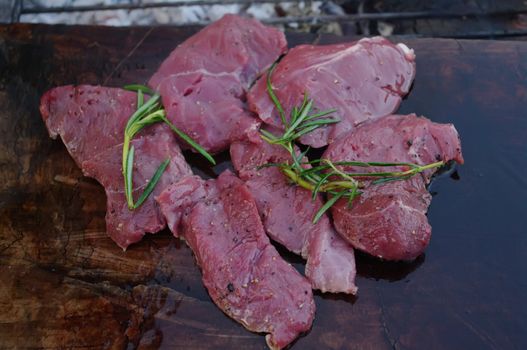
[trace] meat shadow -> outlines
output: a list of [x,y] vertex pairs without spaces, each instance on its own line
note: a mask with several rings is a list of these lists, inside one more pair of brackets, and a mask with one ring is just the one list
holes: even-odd
[[411,273],[421,266],[425,261],[426,255],[422,254],[413,261],[385,261],[368,255],[359,251],[355,250],[357,275],[358,276],[369,279],[382,280],[386,280],[390,282],[393,282],[401,280],[405,278]]

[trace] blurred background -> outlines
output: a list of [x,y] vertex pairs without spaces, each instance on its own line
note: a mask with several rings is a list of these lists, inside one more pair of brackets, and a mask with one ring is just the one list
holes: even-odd
[[0,22],[8,23],[18,22],[120,26],[174,25],[178,26],[203,25],[215,20],[227,13],[236,13],[254,17],[268,23],[292,30],[316,33],[331,33],[339,35],[397,35],[419,37],[482,38],[527,40],[527,0],[443,0],[437,1],[415,0],[344,0],[322,1],[283,1],[269,0],[265,1],[227,0],[85,0],[0,0]]

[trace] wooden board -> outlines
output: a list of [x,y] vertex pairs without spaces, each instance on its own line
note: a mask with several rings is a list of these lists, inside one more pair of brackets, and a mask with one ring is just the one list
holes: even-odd
[[[166,231],[150,236],[123,253],[105,234],[105,198],[102,186],[82,176],[61,142],[49,139],[38,111],[39,98],[45,90],[57,85],[86,83],[116,86],[145,82],[172,48],[193,33],[196,29],[75,27],[32,25],[0,25],[0,348],[128,348],[265,349],[264,339],[227,318],[210,302],[189,249]],[[445,176],[434,182],[431,189],[435,196],[428,216],[433,227],[432,242],[425,254],[412,263],[386,263],[358,254],[358,297],[316,294],[317,314],[312,330],[293,344],[292,349],[376,349],[393,348],[416,349],[518,349],[527,348],[527,176],[527,44],[519,42],[471,41],[424,39],[406,41],[417,53],[417,75],[413,90],[401,107],[401,113],[417,112],[439,122],[454,122],[461,135],[466,164],[450,177]],[[290,44],[345,41],[351,38],[289,34]],[[287,255],[294,265],[302,270],[301,260]],[[216,172],[228,165],[221,163]]]

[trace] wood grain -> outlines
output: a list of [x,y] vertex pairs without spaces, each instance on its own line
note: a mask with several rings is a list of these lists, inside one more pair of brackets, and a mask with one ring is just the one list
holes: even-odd
[[[248,332],[222,314],[209,299],[190,250],[166,231],[149,236],[123,253],[104,233],[105,199],[103,189],[93,180],[84,178],[60,142],[49,139],[38,111],[39,98],[46,89],[63,84],[105,84],[111,86],[145,82],[166,55],[197,28],[123,28],[54,26],[17,24],[0,26],[0,302],[0,348],[105,348],[264,349],[264,337]],[[513,42],[418,39],[405,41],[417,51],[417,78],[409,98],[402,103],[401,111],[424,114],[435,121],[455,123],[461,135],[467,164],[459,169],[453,179],[445,176],[433,183],[431,190],[436,193],[429,215],[434,231],[431,245],[424,256],[411,263],[385,263],[358,254],[358,297],[316,294],[317,316],[312,330],[293,345],[292,349],[374,349],[393,348],[426,349],[460,348],[519,349],[527,347],[527,307],[524,299],[527,294],[527,242],[525,238],[527,182],[519,169],[527,169],[527,43]],[[328,43],[345,41],[351,38],[289,34],[290,45],[309,42]],[[200,174],[211,176],[229,166],[225,160],[213,170],[187,154],[189,160]],[[302,271],[301,260],[283,252],[285,257]],[[506,198],[507,206],[495,198]]]

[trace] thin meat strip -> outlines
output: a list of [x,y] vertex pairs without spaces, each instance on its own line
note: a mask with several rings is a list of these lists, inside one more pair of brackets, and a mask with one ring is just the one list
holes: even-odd
[[[337,231],[356,248],[374,256],[388,260],[411,260],[422,254],[430,241],[431,227],[427,220],[426,213],[432,198],[426,187],[435,170],[428,170],[405,180],[394,181],[373,185],[367,183],[360,196],[354,199],[350,207],[347,200],[339,200],[332,208],[332,214]],[[460,164],[464,161],[461,152],[461,147],[458,134],[453,124],[439,124],[413,114],[404,116],[393,115],[363,124],[340,138],[328,147],[323,157],[334,162],[343,161],[407,162],[422,165],[433,163],[441,160],[445,162],[453,160]],[[394,168],[372,167],[367,171],[394,171]],[[345,167],[344,170],[352,172],[364,172],[364,168],[356,167]]]
[[[116,88],[83,85],[81,86],[63,86],[52,89],[45,93],[41,100],[40,110],[51,137],[60,136],[70,154],[86,176],[95,178],[104,186],[107,198],[106,222],[108,235],[124,250],[131,244],[140,241],[146,232],[153,233],[161,230],[167,225],[152,195],[136,210],[128,209],[124,192],[122,169],[122,147],[125,126],[129,118],[136,109],[137,97],[135,93]],[[132,142],[136,152],[133,180],[133,195],[137,198],[162,162],[169,158],[169,165],[154,190],[154,195],[159,193],[170,184],[191,173],[191,169],[183,158],[175,138],[169,128],[161,124],[145,128]]]
[[313,200],[310,192],[303,188],[290,184],[286,178],[277,167],[261,167],[267,164],[290,161],[290,156],[286,150],[276,145],[271,145],[261,139],[257,133],[245,140],[233,143],[230,150],[232,162],[240,177],[245,183],[255,200],[266,231],[269,236],[292,252],[300,255],[307,260],[305,274],[312,284],[312,288],[325,292],[339,292],[355,294],[357,290],[355,283],[356,270],[354,252],[352,246],[339,236],[335,231],[327,215],[323,215],[315,225],[312,221],[314,216],[323,204],[319,195]]
[[309,282],[290,265],[282,259],[265,234],[257,210],[254,200],[243,182],[227,170],[215,180],[204,181],[198,177],[188,177],[166,189],[157,199],[172,231],[177,236],[183,236],[193,251],[203,274],[203,281],[212,299],[220,309],[250,331],[268,333],[265,340],[271,349],[279,349],[288,345],[302,333],[310,329],[314,316],[315,306]]
[[174,49],[150,80],[149,85],[160,92],[169,119],[179,128],[192,137],[204,148],[213,154],[228,149],[231,142],[254,130],[258,129],[260,122],[245,109],[245,93],[254,80],[282,54],[286,51],[287,45],[284,34],[275,28],[265,26],[256,20],[232,15],[225,15],[221,19],[206,27]]
[[[314,100],[314,109],[326,110],[335,108],[340,122],[314,131],[301,137],[300,142],[315,147],[321,147],[329,144],[340,135],[354,128],[359,123],[389,115],[396,111],[402,99],[409,91],[415,75],[415,54],[403,44],[394,45],[386,39],[379,37],[361,39],[357,42],[332,45],[301,45],[291,49],[276,67],[271,78],[275,94],[282,104],[287,117],[294,106],[300,106],[305,93]],[[267,93],[267,79],[263,77],[249,90],[248,99],[250,110],[256,113],[263,122],[278,128],[282,128],[282,124],[274,105]]]

